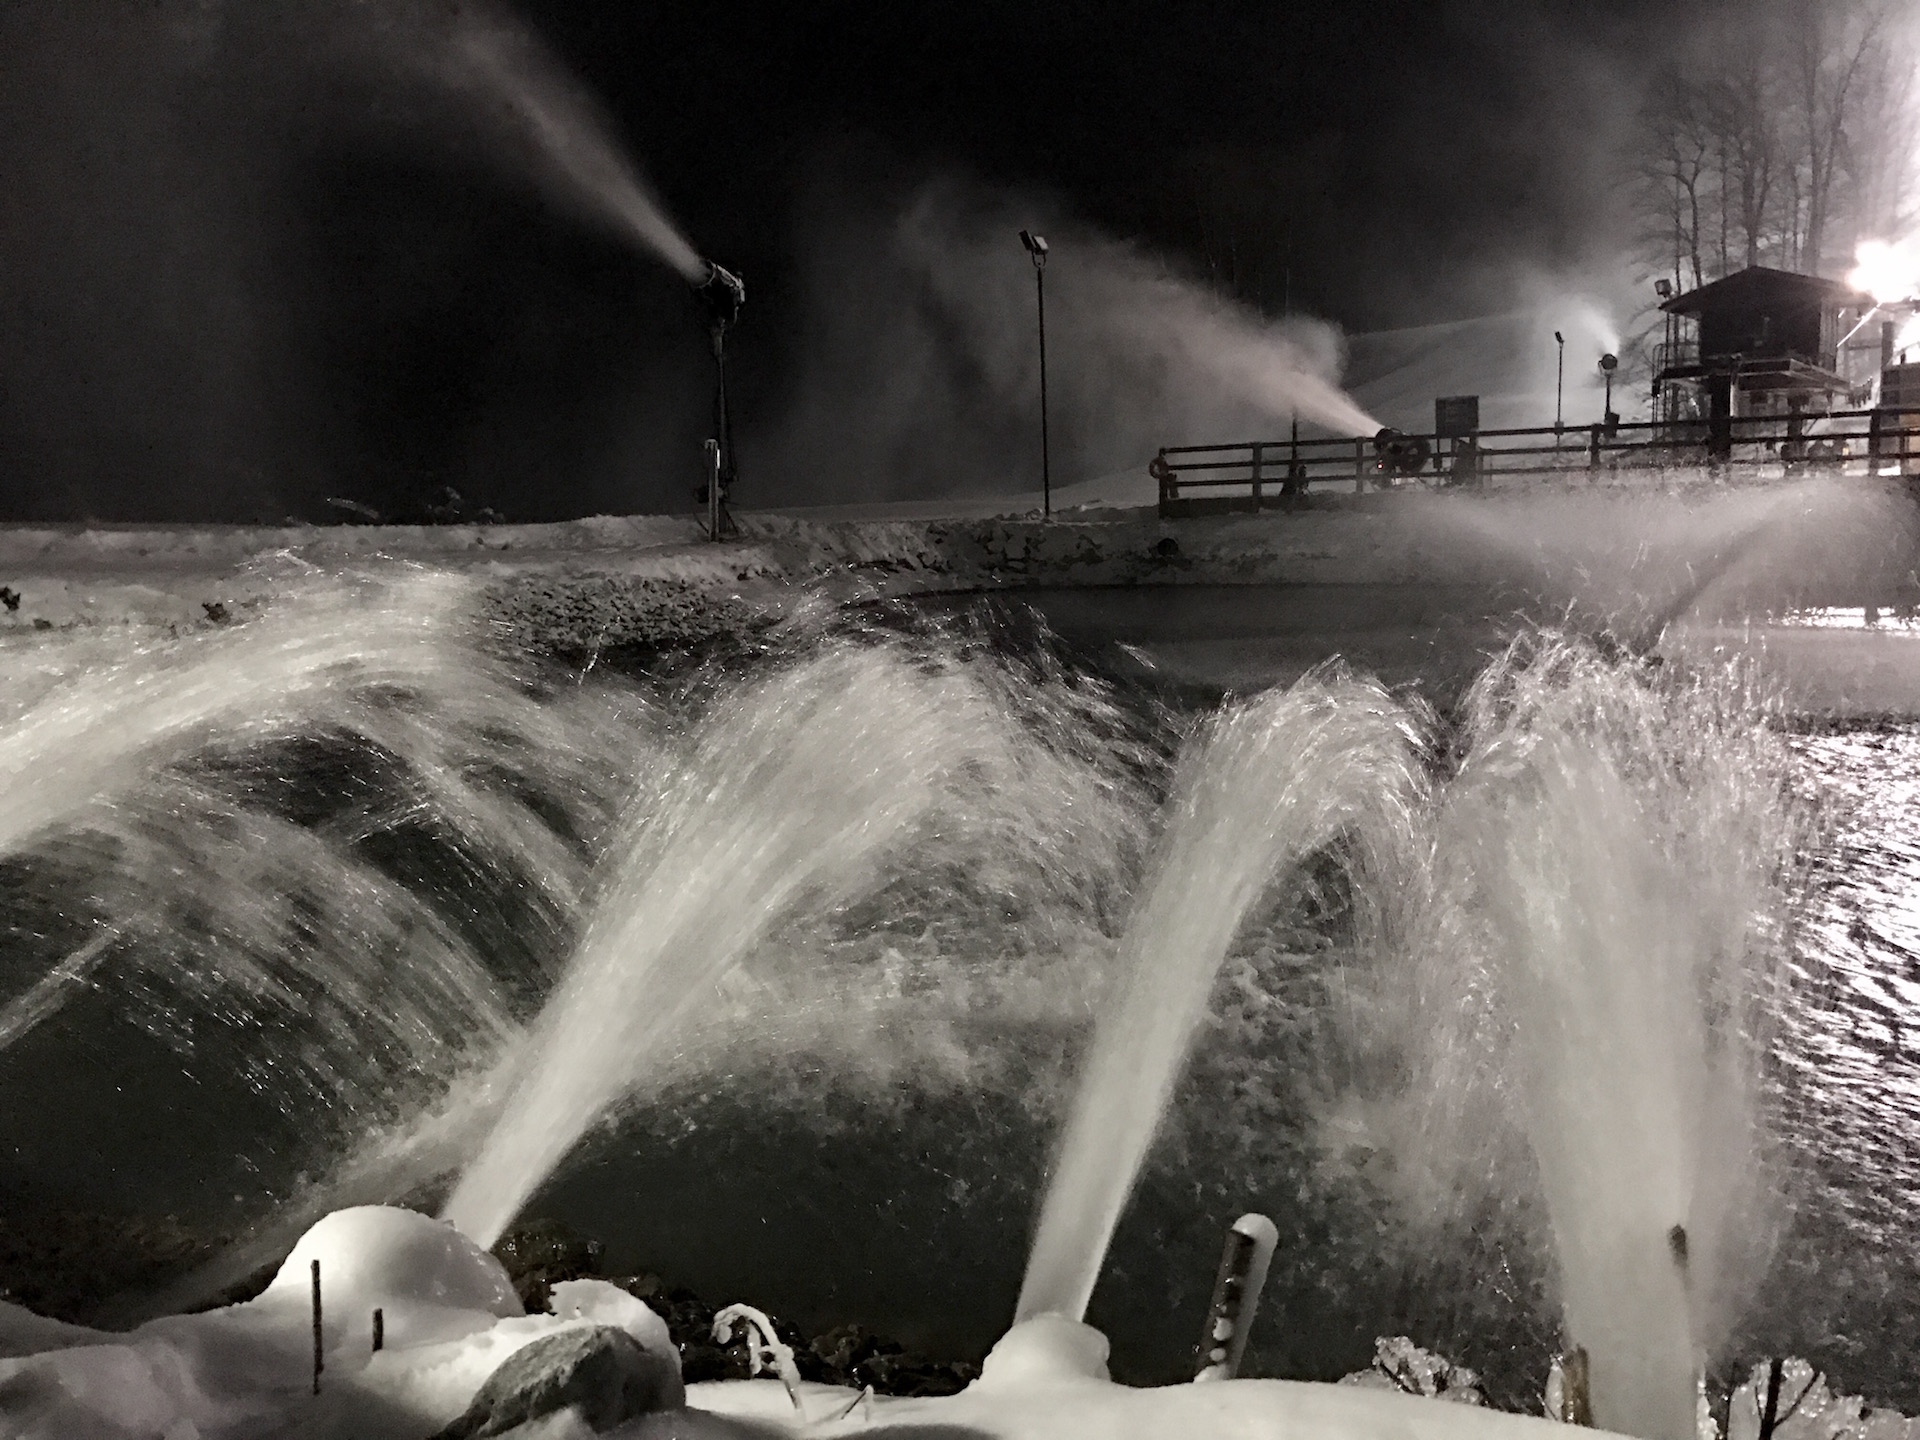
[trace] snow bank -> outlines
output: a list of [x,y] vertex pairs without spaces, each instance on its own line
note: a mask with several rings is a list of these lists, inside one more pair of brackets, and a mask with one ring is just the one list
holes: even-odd
[[[604,1281],[574,1281],[554,1287],[554,1315],[523,1315],[499,1263],[448,1226],[408,1211],[363,1206],[326,1217],[304,1236],[267,1291],[252,1301],[203,1315],[171,1317],[121,1337],[40,1320],[10,1306],[0,1311],[0,1336],[50,1349],[0,1362],[0,1432],[15,1440],[264,1440],[268,1437],[356,1440],[424,1440],[460,1414],[489,1375],[510,1355],[540,1337],[596,1323],[618,1325],[655,1353],[671,1353],[664,1322],[643,1303]],[[1046,1314],[1013,1329],[993,1349],[979,1381],[959,1395],[936,1399],[878,1399],[824,1386],[741,1381],[689,1386],[690,1413],[668,1429],[691,1436],[854,1435],[883,1425],[891,1432],[965,1433],[986,1440],[1210,1440],[1291,1434],[1338,1440],[1552,1440],[1542,1421],[1355,1388],[1273,1381],[1234,1381],[1133,1391],[1107,1379],[1105,1335],[1060,1316]],[[311,1263],[321,1261],[325,1349],[321,1394],[311,1393]],[[511,1432],[523,1440],[578,1440],[591,1431],[564,1413]],[[654,1416],[618,1427],[610,1434],[657,1437],[665,1433]],[[372,1352],[369,1320],[376,1305],[386,1318],[387,1348]]]
[[[0,1361],[0,1433],[17,1440],[239,1440],[279,1435],[405,1440],[429,1436],[460,1414],[489,1374],[512,1353],[542,1336],[595,1324],[615,1324],[655,1353],[673,1354],[664,1322],[642,1302],[610,1285],[589,1281],[556,1287],[556,1315],[525,1316],[501,1264],[450,1226],[410,1211],[360,1206],[327,1216],[304,1235],[267,1290],[254,1300],[201,1315],[167,1317],[121,1337],[42,1320],[10,1306],[0,1310],[0,1342],[39,1351]],[[319,1396],[312,1394],[312,1269],[321,1264],[324,1366]],[[385,1348],[372,1350],[372,1314],[383,1312]]]

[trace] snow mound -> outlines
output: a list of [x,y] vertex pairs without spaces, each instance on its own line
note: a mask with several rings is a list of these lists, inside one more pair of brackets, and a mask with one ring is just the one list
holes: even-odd
[[1082,1380],[1109,1381],[1108,1365],[1109,1343],[1103,1332],[1059,1314],[1046,1313],[1017,1324],[1000,1339],[987,1356],[975,1388],[989,1390]]
[[257,1303],[265,1308],[297,1307],[304,1312],[311,1304],[311,1264],[320,1261],[323,1311],[368,1316],[374,1308],[394,1310],[415,1307],[484,1312],[498,1319],[525,1313],[502,1263],[450,1225],[411,1211],[386,1206],[360,1206],[328,1214],[304,1234]]
[[672,1358],[677,1369],[680,1355],[671,1338],[666,1322],[643,1301],[610,1282],[592,1279],[576,1279],[551,1286],[549,1309],[560,1320],[582,1320],[623,1330],[630,1335],[649,1353]]

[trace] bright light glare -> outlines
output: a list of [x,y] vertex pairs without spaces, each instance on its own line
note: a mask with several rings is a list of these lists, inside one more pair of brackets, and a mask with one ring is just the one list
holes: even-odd
[[1896,354],[1903,355],[1920,345],[1920,314],[1915,314],[1907,319],[1897,335],[1894,347]]
[[1861,242],[1856,249],[1857,267],[1847,275],[1847,283],[1855,289],[1872,295],[1876,302],[1883,304],[1894,303],[1920,295],[1920,248],[1913,239],[1892,243],[1874,240]]

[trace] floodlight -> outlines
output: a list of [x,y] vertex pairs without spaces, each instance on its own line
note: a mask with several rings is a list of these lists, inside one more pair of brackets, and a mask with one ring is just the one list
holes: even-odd
[[1671,281],[1665,278],[1658,278],[1653,282],[1657,297],[1663,301],[1671,298],[1673,291],[1673,285]]
[[1616,370],[1619,362],[1616,355],[1609,353],[1604,353],[1599,359],[1599,367],[1609,375]]
[[1048,252],[1048,244],[1044,237],[1024,229],[1018,233],[1023,245],[1032,257],[1036,265],[1044,265]]

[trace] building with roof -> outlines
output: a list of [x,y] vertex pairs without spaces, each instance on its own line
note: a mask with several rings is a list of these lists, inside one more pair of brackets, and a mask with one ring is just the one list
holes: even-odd
[[1791,427],[1796,420],[1868,403],[1888,357],[1882,354],[1892,331],[1870,323],[1877,310],[1873,299],[1838,280],[1752,266],[1664,301],[1668,332],[1655,357],[1655,417],[1684,438],[1704,438],[1711,454],[1729,454],[1738,420],[1788,418]]

